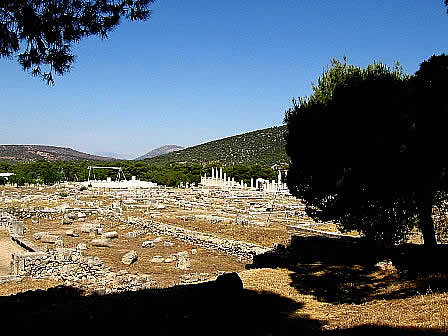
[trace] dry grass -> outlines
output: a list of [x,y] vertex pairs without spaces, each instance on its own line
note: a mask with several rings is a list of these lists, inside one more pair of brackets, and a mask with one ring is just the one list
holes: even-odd
[[59,285],[63,285],[63,283],[59,281],[51,280],[47,279],[43,280],[39,279],[31,279],[26,277],[21,280],[22,281],[3,283],[5,284],[0,285],[0,296],[7,296],[25,292],[27,291],[39,289],[44,290],[55,287]]
[[[240,272],[245,288],[262,292],[266,291],[280,295],[304,305],[290,316],[294,318],[308,318],[321,321],[324,325],[323,329],[344,329],[364,325],[371,325],[397,327],[411,327],[441,329],[448,332],[448,293],[437,293],[422,295],[417,294],[408,298],[384,300],[374,300],[360,304],[334,304],[318,301],[314,295],[304,294],[292,285],[293,272],[286,269],[257,269]],[[385,290],[393,291],[393,288],[385,288]]]
[[[74,248],[80,243],[86,243],[89,249],[83,253],[89,256],[96,256],[103,260],[106,267],[115,272],[125,270],[133,274],[140,273],[150,274],[156,282],[158,287],[168,287],[178,283],[181,275],[187,273],[209,273],[210,277],[214,277],[218,271],[240,271],[244,269],[244,263],[229,255],[209,250],[178,241],[170,237],[164,237],[151,248],[141,248],[142,242],[146,240],[153,240],[157,236],[149,234],[141,235],[134,238],[126,237],[127,233],[134,230],[133,226],[123,225],[119,221],[101,220],[105,231],[117,231],[119,238],[112,240],[112,248],[91,246],[91,240],[97,238],[86,233],[80,233],[81,224],[98,221],[94,219],[89,219],[85,222],[76,221],[71,225],[62,225],[61,220],[53,221],[40,219],[38,223],[26,224],[29,229],[26,233],[26,237],[38,245],[54,248],[53,244],[44,244],[33,239],[33,234],[37,232],[49,232],[63,237],[65,247]],[[166,258],[181,251],[188,251],[191,259],[191,268],[185,271],[176,268],[176,261],[165,263],[155,263],[151,262],[152,257],[159,256]],[[130,265],[124,265],[121,261],[122,255],[131,250],[135,250],[139,257],[138,261]],[[72,228],[79,233],[80,237],[73,237],[65,236],[65,231]],[[172,243],[174,246],[165,246],[165,243]],[[196,254],[192,255],[192,249],[196,249]]]
[[290,236],[286,231],[286,227],[276,223],[266,227],[248,226],[237,225],[233,223],[221,223],[213,224],[209,222],[200,220],[186,221],[174,218],[164,218],[160,221],[187,229],[212,234],[224,238],[243,241],[256,244],[267,247],[272,247],[273,245],[278,243],[285,244],[289,241]]
[[[292,300],[300,305],[299,309],[288,314],[292,320],[308,319],[322,322],[324,329],[334,330],[351,328],[364,325],[371,325],[397,327],[411,327],[441,329],[448,333],[448,293],[444,293],[444,287],[434,285],[448,282],[446,275],[436,275],[432,278],[422,277],[415,280],[402,279],[396,274],[355,266],[348,266],[313,264],[286,268],[245,270],[245,264],[228,255],[200,248],[181,242],[166,236],[152,248],[142,249],[141,242],[154,239],[154,235],[142,235],[135,238],[129,238],[125,235],[134,228],[114,220],[100,219],[105,231],[117,231],[120,238],[113,241],[113,248],[92,247],[90,241],[94,238],[82,232],[78,238],[65,236],[65,230],[72,229],[79,230],[83,222],[76,221],[71,226],[62,226],[61,219],[55,221],[41,220],[37,223],[32,223],[31,219],[25,220],[28,230],[25,236],[32,241],[34,232],[46,231],[63,236],[65,247],[74,247],[79,243],[86,243],[90,247],[84,254],[100,257],[111,271],[126,270],[131,273],[143,273],[150,274],[156,282],[158,287],[169,287],[179,282],[179,277],[186,273],[209,273],[211,278],[216,275],[216,271],[239,272],[245,288],[262,293],[273,293]],[[169,224],[226,238],[250,242],[269,247],[278,243],[287,244],[289,240],[285,223],[276,219],[268,227],[242,226],[226,223],[212,224],[206,221],[184,221],[174,217],[183,214],[178,208],[168,207],[161,212],[166,216],[156,220]],[[47,289],[62,284],[52,280],[34,280],[26,278],[19,282],[0,285],[0,295],[5,296],[34,289]],[[190,251],[191,267],[187,272],[177,269],[175,262],[165,263],[152,263],[151,258],[156,255],[167,257],[181,251]],[[129,250],[135,250],[140,259],[129,267],[121,263],[121,256]],[[103,206],[112,203],[105,195],[87,195],[78,197],[82,201],[99,201]],[[61,199],[56,202],[36,199],[35,204],[52,206],[56,204],[73,202],[71,198]],[[311,228],[333,232],[338,231],[336,224],[325,224]],[[144,210],[125,211],[126,216],[137,215],[143,218]],[[9,188],[7,192],[31,193],[36,190]],[[40,192],[55,193],[56,188],[46,188]],[[94,222],[99,221],[96,216],[91,216],[85,222]],[[0,242],[10,238],[0,231]],[[172,242],[174,246],[164,246],[167,241]],[[193,247],[197,250],[197,254],[191,255]]]

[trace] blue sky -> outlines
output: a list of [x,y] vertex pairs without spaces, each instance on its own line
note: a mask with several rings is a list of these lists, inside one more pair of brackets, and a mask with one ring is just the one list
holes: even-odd
[[311,94],[311,82],[315,82],[333,57],[347,56],[349,63],[364,66],[374,61],[382,61],[390,66],[398,59],[407,73],[414,73],[421,62],[434,54],[448,52],[448,16],[442,0],[400,0],[378,1],[342,0],[214,1],[206,0],[159,0],[153,7],[152,19],[143,23],[124,23],[104,41],[94,38],[81,41],[74,49],[78,58],[71,72],[62,77],[57,77],[55,86],[49,87],[42,81],[23,72],[14,60],[0,59],[0,92],[1,104],[0,144],[39,144],[63,146],[90,153],[107,152],[125,153],[136,156],[165,144],[190,146],[225,137],[281,124],[284,112],[291,104],[292,98]]

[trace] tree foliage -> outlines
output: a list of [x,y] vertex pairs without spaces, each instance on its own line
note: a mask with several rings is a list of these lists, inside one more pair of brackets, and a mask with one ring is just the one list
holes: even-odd
[[62,75],[69,71],[74,61],[74,56],[72,52],[72,46],[83,38],[90,36],[98,36],[105,39],[111,31],[119,25],[121,18],[132,20],[147,20],[150,14],[149,5],[155,0],[12,0],[0,0],[0,57],[9,57],[16,56],[23,69],[30,72],[34,76],[39,76],[50,84],[54,83],[53,74]]
[[287,166],[288,160],[285,150],[285,142],[284,135],[286,131],[286,126],[279,126],[258,130],[213,141],[183,149],[183,150],[162,155],[144,160],[150,163],[162,165],[179,162],[192,162],[204,164],[214,163],[215,165],[226,166],[238,165],[239,164],[269,166],[280,165]]
[[[430,132],[441,128],[436,124],[446,117],[448,110],[437,88],[446,87],[446,68],[448,56],[440,55],[422,64],[419,71],[413,76],[405,75],[397,65],[392,69],[380,63],[370,65],[365,69],[348,65],[335,60],[313,88],[313,95],[294,101],[294,106],[285,113],[285,121],[288,127],[287,142],[287,152],[291,159],[287,183],[293,195],[304,199],[311,216],[323,220],[334,220],[347,230],[356,229],[362,231],[367,237],[393,243],[403,240],[416,223],[420,224],[426,244],[435,245],[432,207],[444,201],[444,197],[437,197],[446,187],[446,169],[431,167],[438,159],[429,157],[427,153],[434,153],[432,145],[439,149],[446,147],[447,141],[441,134]],[[355,168],[332,168],[346,163],[359,165]],[[435,159],[430,161],[420,161],[424,159]]]
[[[146,161],[121,161],[105,162],[103,161],[98,163],[102,166],[121,166],[127,179],[134,175],[141,180],[154,182],[160,185],[177,186],[182,183],[198,184],[204,174],[211,176],[212,167],[216,167],[216,165],[211,163],[207,164],[193,163],[177,163],[160,165],[149,163]],[[56,162],[37,161],[28,163],[18,163],[0,162],[0,172],[12,172],[15,174],[8,181],[21,186],[27,183],[32,184],[40,183],[50,185],[64,181],[87,181],[88,177],[88,165],[95,165],[95,162],[56,161]],[[270,180],[276,179],[278,172],[271,168],[259,165],[238,164],[224,167],[223,172],[237,181],[243,180],[246,183],[250,184],[250,179],[259,177]],[[116,172],[108,169],[95,169],[95,176],[97,180],[105,180],[109,177],[114,180],[116,176]]]

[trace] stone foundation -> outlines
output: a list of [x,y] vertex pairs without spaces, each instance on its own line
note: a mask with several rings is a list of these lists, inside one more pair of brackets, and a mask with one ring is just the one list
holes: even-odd
[[209,234],[190,230],[167,224],[159,223],[149,220],[143,220],[133,224],[152,234],[169,236],[187,243],[213,250],[217,250],[236,257],[241,260],[252,261],[254,256],[269,251],[270,249],[255,244],[222,238]]

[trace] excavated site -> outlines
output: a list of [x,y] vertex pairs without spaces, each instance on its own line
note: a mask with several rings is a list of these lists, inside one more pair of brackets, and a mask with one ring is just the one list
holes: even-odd
[[4,285],[26,280],[35,281],[37,287],[44,281],[77,287],[88,292],[107,293],[148,288],[164,288],[182,284],[189,284],[213,280],[223,273],[244,271],[246,264],[251,263],[255,255],[265,253],[279,244],[288,244],[292,230],[297,234],[313,235],[336,230],[335,225],[315,223],[305,215],[303,204],[286,194],[249,190],[225,190],[221,188],[168,188],[164,187],[115,189],[103,188],[86,188],[79,184],[66,183],[51,187],[34,186],[20,187],[2,186],[0,197],[0,243],[3,247],[0,262],[0,282]]

